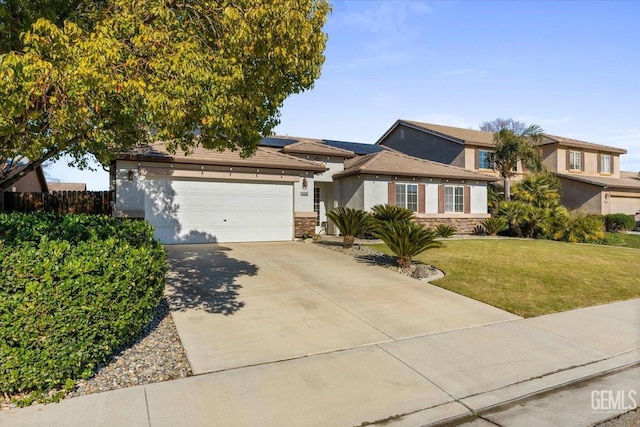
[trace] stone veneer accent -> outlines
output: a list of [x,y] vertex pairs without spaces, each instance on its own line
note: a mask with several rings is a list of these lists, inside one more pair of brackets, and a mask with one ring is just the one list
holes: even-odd
[[305,234],[309,236],[314,235],[315,231],[316,218],[314,215],[313,217],[299,216],[296,215],[295,219],[294,230],[294,234],[295,238],[302,238]]
[[415,221],[427,228],[435,229],[440,224],[444,224],[452,226],[456,228],[456,234],[472,234],[474,228],[482,222],[485,218],[417,218]]

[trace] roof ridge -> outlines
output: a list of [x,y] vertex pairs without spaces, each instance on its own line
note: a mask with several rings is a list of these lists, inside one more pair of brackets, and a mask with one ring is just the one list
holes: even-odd
[[285,151],[294,147],[299,146],[303,144],[309,144],[333,151],[346,154],[353,155],[356,153],[351,150],[348,150],[332,146],[328,144],[323,140],[303,139],[286,146],[282,148]]
[[364,162],[359,164],[357,167],[359,170],[363,170],[367,167],[371,166],[377,159],[377,158],[381,156],[381,155],[386,152],[384,150],[379,152],[366,155],[361,157],[365,158],[363,157],[372,156]]

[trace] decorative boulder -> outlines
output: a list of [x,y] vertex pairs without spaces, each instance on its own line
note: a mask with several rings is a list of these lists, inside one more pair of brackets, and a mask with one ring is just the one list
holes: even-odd
[[420,264],[418,264],[415,270],[411,276],[417,279],[421,279],[426,278],[432,275],[432,273],[430,267],[426,265]]

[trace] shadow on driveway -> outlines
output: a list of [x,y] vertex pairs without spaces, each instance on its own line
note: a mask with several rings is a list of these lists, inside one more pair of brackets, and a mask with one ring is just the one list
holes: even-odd
[[168,252],[169,270],[166,277],[167,293],[167,299],[172,311],[184,311],[190,309],[200,309],[210,313],[218,313],[226,315],[231,315],[245,306],[245,302],[238,300],[238,290],[243,287],[235,281],[239,276],[255,276],[259,270],[257,266],[248,262],[231,258],[228,253],[231,249],[223,246],[215,245],[181,245],[167,247]]

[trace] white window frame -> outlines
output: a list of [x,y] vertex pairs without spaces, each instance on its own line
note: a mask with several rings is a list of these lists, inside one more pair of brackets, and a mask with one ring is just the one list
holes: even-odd
[[445,213],[464,213],[464,185],[445,185],[444,190],[444,209]]
[[569,170],[578,171],[582,170],[581,159],[582,161],[582,154],[580,151],[576,151],[570,150],[569,153],[569,163],[568,168]]
[[600,167],[600,172],[606,174],[612,174],[612,158],[610,154],[601,154],[600,159],[601,164]]
[[[477,151],[478,155],[478,169],[494,169],[494,161],[492,160],[492,156],[493,152],[488,150],[482,150],[480,149]],[[486,155],[485,159],[482,159],[481,154],[482,153],[486,153]],[[487,166],[489,167],[484,167]]]
[[408,183],[395,183],[395,205],[401,207],[406,208],[414,212],[418,212],[418,184]]

